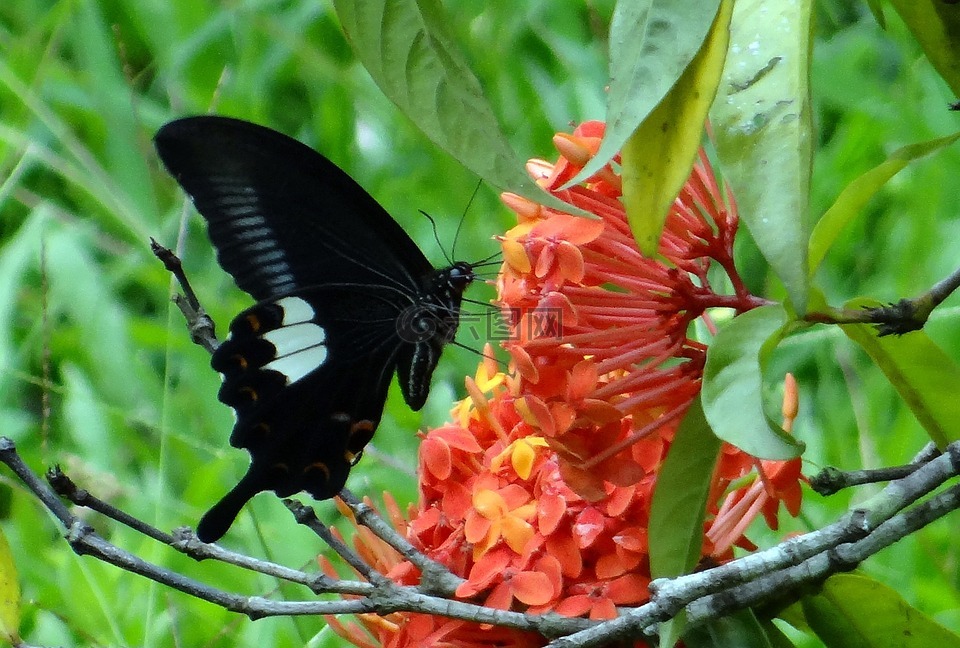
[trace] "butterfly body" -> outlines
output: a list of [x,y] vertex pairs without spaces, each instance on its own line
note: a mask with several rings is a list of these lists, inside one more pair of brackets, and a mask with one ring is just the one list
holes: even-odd
[[392,376],[396,373],[405,402],[415,411],[423,407],[441,350],[457,331],[462,293],[474,279],[472,265],[462,262],[436,270],[396,222],[348,175],[310,148],[275,131],[239,120],[207,116],[181,119],[165,125],[154,138],[160,157],[203,215],[220,263],[258,303],[233,319],[228,337],[213,354],[211,365],[224,376],[218,399],[235,409],[237,420],[229,442],[250,452],[251,464],[246,476],[199,522],[198,537],[209,542],[222,537],[248,498],[266,489],[285,497],[304,490],[319,500],[337,495],[379,423]]

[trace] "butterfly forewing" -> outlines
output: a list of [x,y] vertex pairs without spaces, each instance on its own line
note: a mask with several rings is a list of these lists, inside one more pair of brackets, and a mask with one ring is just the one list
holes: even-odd
[[208,223],[208,232],[218,252],[218,260],[244,290],[260,301],[319,283],[355,282],[391,285],[413,292],[419,290],[421,278],[434,269],[410,238],[370,195],[333,163],[300,142],[266,128],[236,119],[207,116],[181,119],[165,125],[156,135],[156,147],[166,167],[184,188]]
[[462,263],[436,271],[394,220],[348,175],[310,148],[275,131],[234,119],[209,116],[177,120],[163,127],[156,136],[156,147],[164,164],[185,189],[206,221],[221,264],[258,303],[233,319],[229,336],[213,355],[212,365],[225,379],[218,397],[238,414],[230,444],[250,450],[251,464],[246,476],[199,522],[198,537],[213,542],[225,533],[246,500],[264,489],[285,496],[304,490],[320,500],[339,493],[350,471],[380,420],[390,380],[396,371],[405,400],[414,410],[423,406],[442,347],[456,332],[462,293],[474,277],[470,264]]

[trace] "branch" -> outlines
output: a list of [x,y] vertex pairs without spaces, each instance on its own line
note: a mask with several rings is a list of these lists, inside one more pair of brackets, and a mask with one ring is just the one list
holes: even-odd
[[823,496],[829,496],[849,487],[901,479],[911,474],[941,453],[934,444],[930,442],[909,464],[884,468],[844,471],[831,467],[826,467],[808,481],[814,491]]
[[219,344],[215,331],[215,325],[213,321],[202,307],[184,272],[181,261],[172,250],[159,244],[154,238],[150,239],[151,250],[154,254],[174,276],[184,292],[183,296],[175,294],[172,299],[175,304],[181,311],[187,321],[189,333],[193,342],[203,347],[212,354]]
[[671,579],[657,579],[650,584],[651,601],[613,620],[551,642],[548,648],[584,648],[642,636],[655,637],[660,623],[673,618],[682,610],[686,612],[687,627],[693,627],[789,593],[797,594],[820,583],[832,574],[851,570],[870,556],[937,519],[960,507],[960,485],[955,485],[926,501],[911,508],[906,508],[960,473],[960,442],[955,442],[941,455],[918,468],[908,476],[887,486],[880,494],[827,527],[786,541],[773,548],[752,554],[713,569]]
[[880,338],[887,335],[900,335],[923,328],[932,312],[939,305],[960,286],[960,267],[950,275],[922,294],[912,299],[902,299],[897,302],[880,307],[870,307],[859,310],[845,309],[830,309],[825,312],[809,312],[803,319],[810,322],[837,324],[876,324]]
[[444,566],[419,551],[408,541],[391,527],[367,504],[361,501],[348,490],[343,488],[339,496],[350,508],[359,524],[365,526],[412,564],[421,572],[421,588],[430,593],[442,596],[452,596],[464,579],[452,573]]
[[[960,442],[949,445],[946,452],[916,466],[908,476],[890,483],[881,493],[829,526],[709,570],[651,583],[651,601],[637,608],[622,610],[622,616],[605,623],[550,614],[540,616],[494,609],[437,595],[427,587],[401,586],[369,567],[324,526],[316,523],[322,536],[366,576],[370,582],[340,581],[249,558],[197,540],[189,530],[181,529],[168,536],[72,486],[64,490],[104,514],[197,559],[214,559],[304,585],[316,593],[331,593],[359,597],[333,601],[273,601],[257,596],[243,596],[214,588],[148,562],[104,540],[68,510],[52,490],[24,464],[11,440],[0,437],[0,462],[7,464],[67,529],[67,539],[76,553],[93,557],[254,619],[269,616],[415,612],[536,632],[555,639],[550,646],[569,648],[601,645],[616,640],[655,636],[660,624],[685,610],[688,627],[697,626],[739,610],[791,594],[795,596],[835,573],[850,570],[870,556],[960,506],[960,484],[954,485],[921,503],[910,506],[960,473]],[[378,531],[383,524],[368,507],[348,493],[345,500],[371,530]],[[316,517],[308,507],[295,507],[300,520],[313,526]]]
[[[355,558],[376,582],[338,581],[321,574],[310,574],[231,552],[213,544],[202,543],[187,529],[180,529],[172,535],[149,531],[152,527],[74,487],[72,491],[79,500],[94,505],[99,512],[199,560],[210,558],[307,586],[316,593],[335,593],[361,597],[334,601],[275,601],[256,596],[245,596],[223,591],[143,560],[107,541],[81,520],[73,515],[49,486],[22,461],[12,440],[0,436],[0,463],[6,464],[60,522],[67,531],[66,537],[72,549],[79,555],[88,555],[177,590],[255,619],[271,616],[296,615],[323,615],[407,612],[430,614],[477,623],[485,623],[553,636],[568,634],[593,625],[592,621],[555,615],[534,615],[488,608],[472,603],[435,596],[416,587],[398,585]],[[339,551],[356,555],[340,541],[328,534],[324,536]],[[311,517],[312,509],[303,506],[309,513],[298,511],[298,515]],[[363,514],[369,521],[374,514],[371,510]],[[64,476],[57,479],[70,480]]]

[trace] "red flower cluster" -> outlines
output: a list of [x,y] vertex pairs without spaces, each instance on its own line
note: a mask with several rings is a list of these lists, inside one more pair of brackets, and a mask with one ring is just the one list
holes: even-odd
[[[557,164],[531,161],[530,172],[544,188],[566,202],[597,216],[596,220],[563,214],[508,193],[503,199],[518,215],[519,224],[501,238],[505,261],[498,283],[501,303],[515,333],[506,347],[512,358],[510,374],[499,373],[494,361],[483,360],[474,379],[467,379],[468,397],[453,409],[453,423],[427,433],[420,449],[421,500],[404,527],[417,548],[466,579],[455,594],[491,607],[603,619],[616,616],[616,607],[642,604],[648,597],[649,571],[647,529],[653,487],[679,421],[699,391],[707,346],[689,336],[695,320],[703,320],[706,335],[713,331],[706,309],[723,306],[742,312],[760,303],[745,290],[733,265],[732,246],[738,222],[734,205],[727,205],[704,157],[700,160],[668,216],[660,246],[661,261],[644,257],[637,249],[621,203],[620,178],[610,164],[581,185],[558,190],[596,152],[605,125],[591,121],[554,139],[562,156]],[[743,536],[747,524],[762,512],[773,528],[780,500],[795,515],[800,504],[799,462],[763,462],[725,445],[714,475],[703,554],[718,562],[731,558],[733,544],[750,545]],[[395,615],[388,619],[364,619],[368,630],[384,646],[435,645],[541,645],[542,638],[421,615]],[[407,563],[381,555],[373,562],[401,583],[417,583],[418,573]],[[712,262],[725,270],[735,295],[716,294],[707,275]],[[354,642],[364,641],[357,631],[338,626]],[[726,493],[736,479],[739,488]]]

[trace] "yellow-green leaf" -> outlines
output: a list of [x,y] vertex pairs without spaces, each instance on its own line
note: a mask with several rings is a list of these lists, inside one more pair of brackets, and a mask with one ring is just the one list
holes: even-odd
[[809,245],[809,273],[812,278],[826,254],[844,227],[858,215],[866,204],[884,184],[912,161],[954,143],[960,136],[959,132],[948,136],[905,146],[897,150],[884,162],[855,179],[842,191],[833,205],[825,212],[816,225],[811,235]]
[[700,50],[673,87],[630,137],[622,151],[623,200],[631,229],[641,251],[648,256],[656,254],[662,229],[670,208],[687,179],[698,150],[706,117],[717,91],[729,42],[729,27],[733,4],[732,0],[723,0],[711,29]]
[[9,544],[1,529],[0,532],[0,638],[12,644],[19,643],[20,607],[20,591],[17,574]]
[[606,131],[597,153],[564,187],[569,187],[581,182],[595,173],[621,151],[628,139],[674,86],[702,48],[718,13],[720,0],[635,0],[635,2],[618,2],[610,24],[609,49],[610,82],[607,97]]
[[[960,383],[960,366],[922,331],[915,331],[902,336],[878,337],[876,327],[864,324],[841,325],[843,332],[863,348],[883,372],[911,410],[933,441],[941,448],[960,438],[960,401],[956,397],[957,387]],[[875,300],[858,299],[847,303],[844,308],[851,309],[880,306]]]
[[960,13],[955,4],[942,0],[891,0],[891,4],[900,15],[924,51],[927,57],[955,94],[960,95]]

